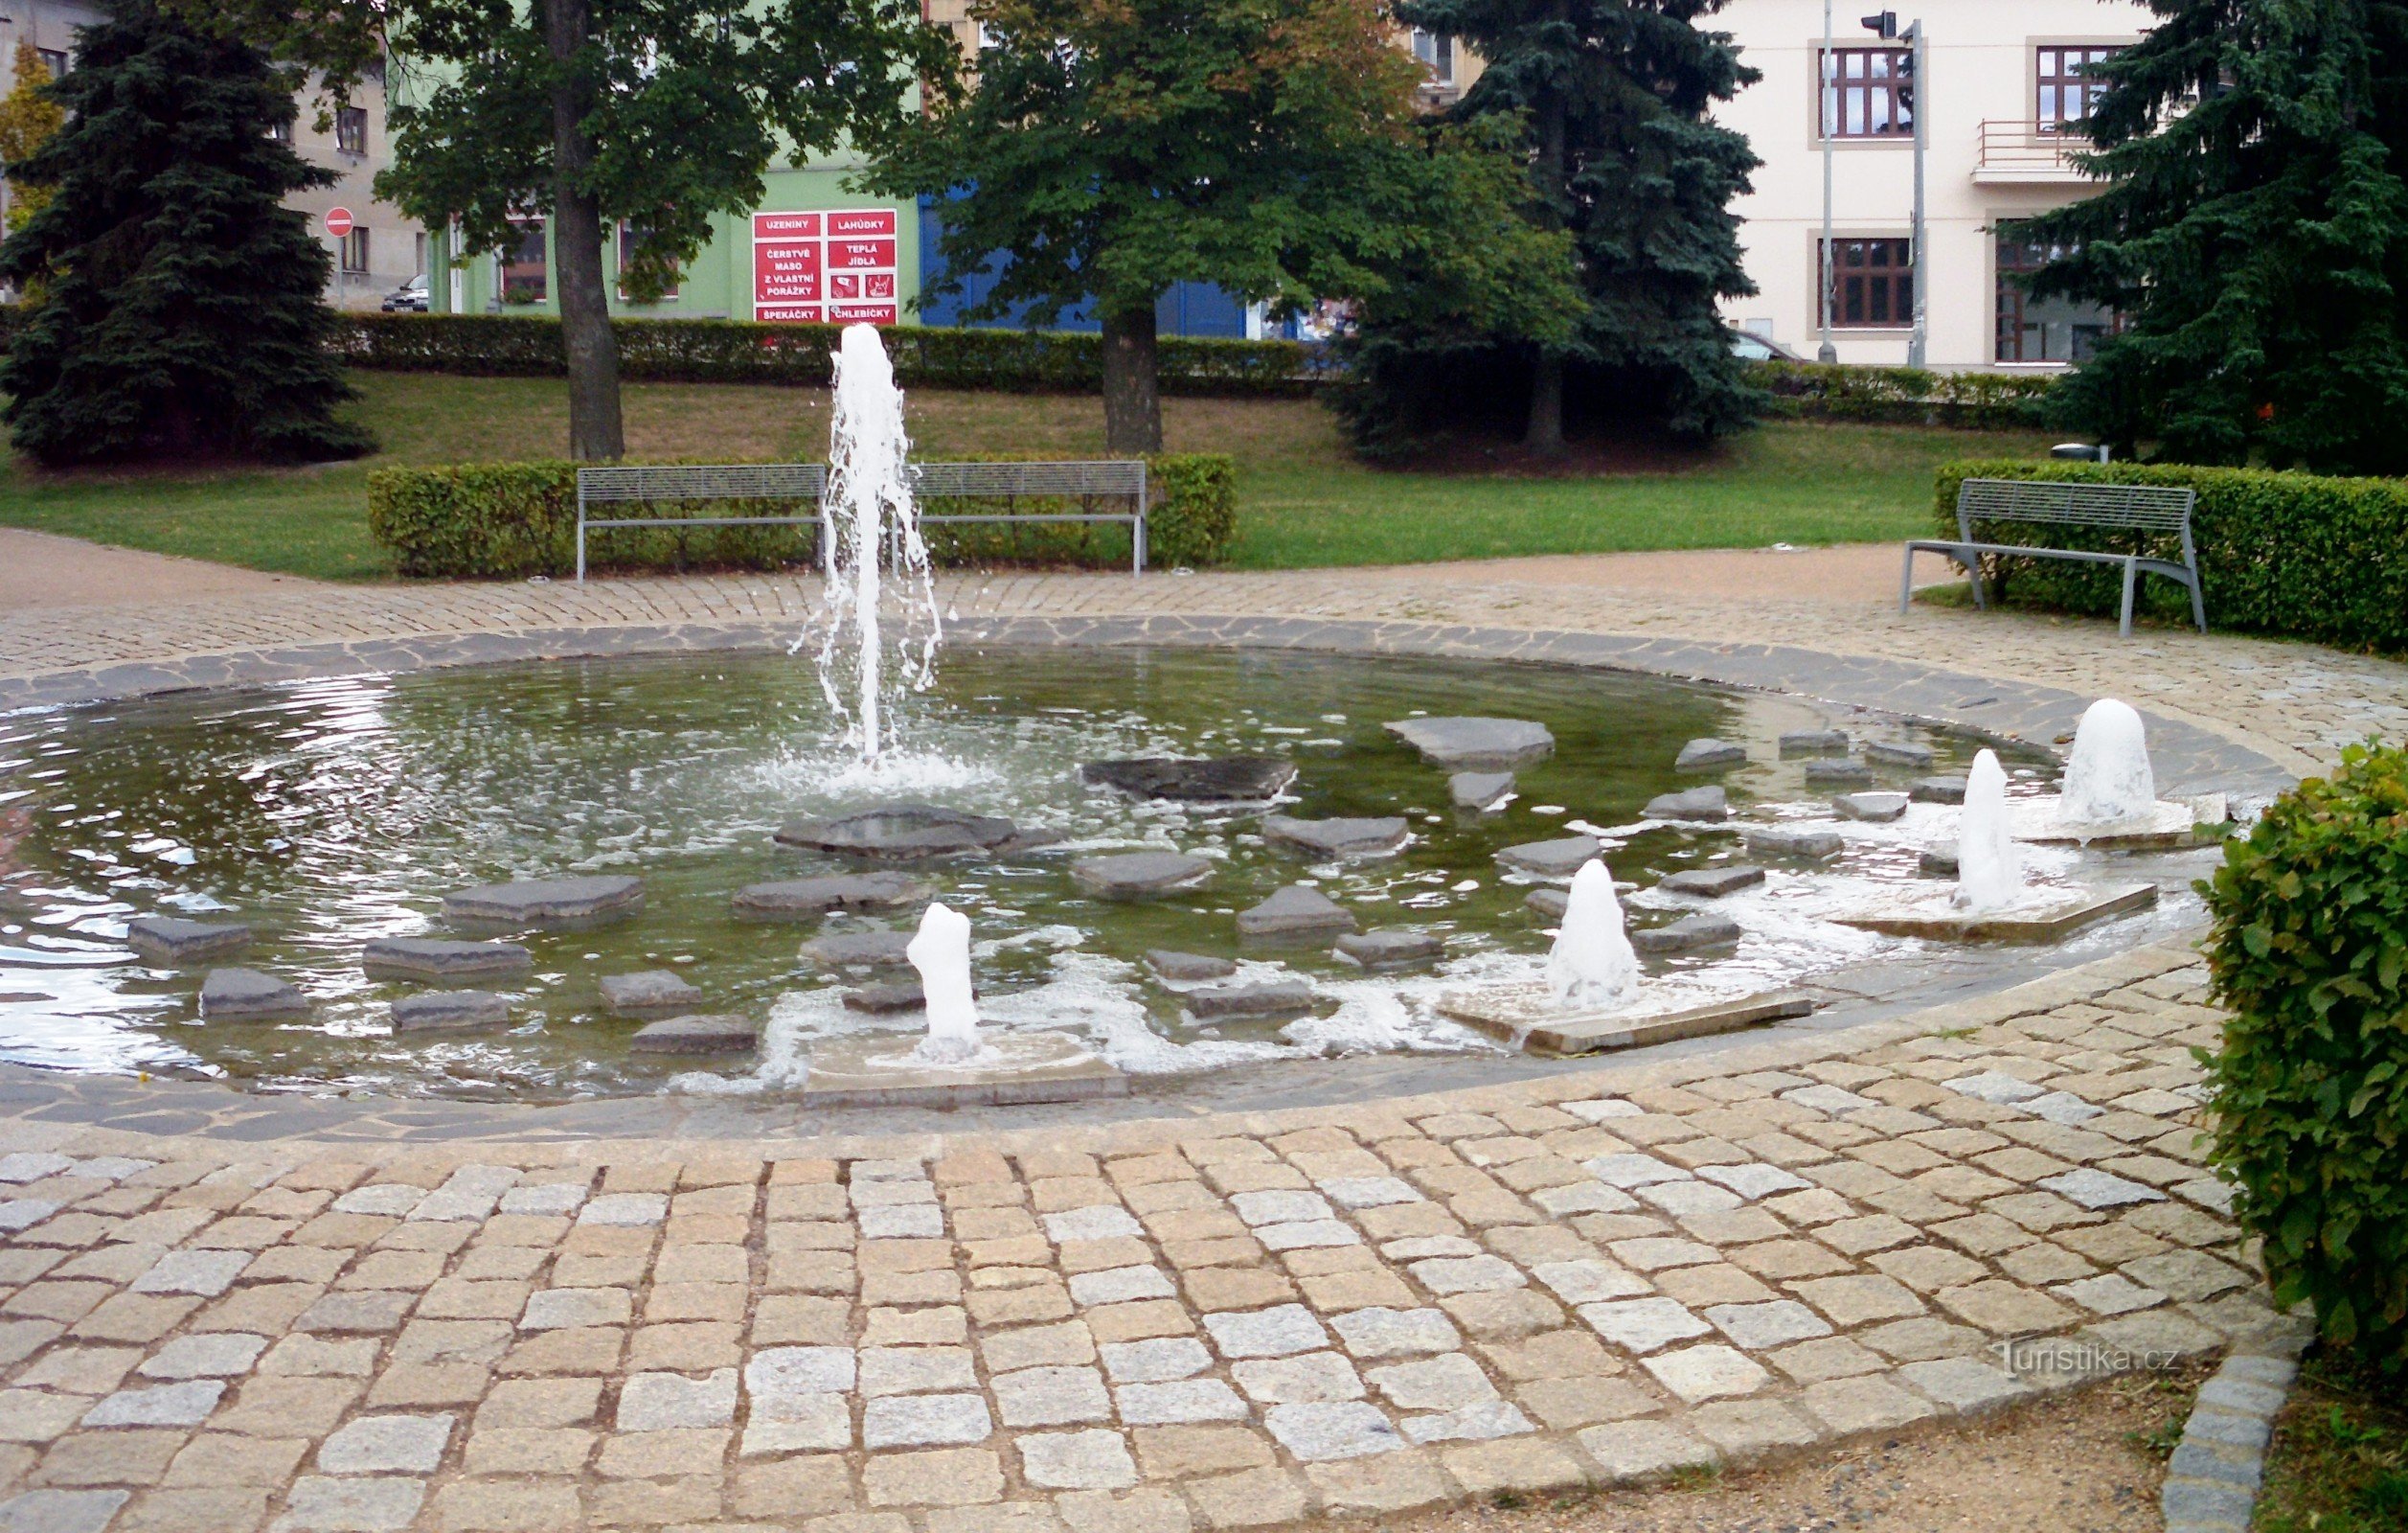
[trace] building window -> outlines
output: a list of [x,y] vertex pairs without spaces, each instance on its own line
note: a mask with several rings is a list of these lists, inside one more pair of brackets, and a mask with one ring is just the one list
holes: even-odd
[[1996,246],[1996,360],[2000,362],[2081,362],[2093,356],[2099,341],[2118,329],[2115,313],[2104,306],[2057,297],[2040,298],[2032,295],[2013,278],[2035,271],[2066,253],[2064,247],[2032,242],[2002,233]]
[[2035,122],[2038,132],[2053,133],[2088,117],[2096,108],[2106,88],[2105,82],[2090,78],[2090,66],[2111,59],[2122,50],[2111,46],[2045,46],[2037,49],[2037,89]]
[[506,247],[498,259],[502,301],[507,305],[538,305],[546,301],[548,294],[548,268],[544,222],[540,219],[513,220],[518,235],[514,244]]
[[273,141],[289,146],[293,139],[293,126],[290,120],[271,125],[266,135]]
[[1839,138],[1883,138],[1913,134],[1911,48],[1874,47],[1870,48],[1834,48],[1824,55],[1823,130],[1826,136]]
[[71,70],[71,57],[67,52],[58,50],[37,49],[37,56],[53,80],[63,79]]
[[1417,28],[1412,31],[1411,41],[1414,57],[1425,69],[1432,83],[1443,86],[1453,84],[1455,76],[1453,38],[1450,34],[1439,34]]
[[354,275],[366,274],[370,269],[370,232],[365,226],[355,226],[339,239],[339,261],[342,273]]
[[1832,241],[1832,324],[1839,328],[1903,329],[1913,324],[1913,270],[1910,241],[1905,239],[1852,239]]
[[367,154],[368,125],[367,112],[363,107],[338,107],[335,118],[337,148],[344,152],[360,155]]
[[[622,221],[619,226],[618,242],[619,272],[624,273],[630,263],[645,236],[643,227],[631,222]],[[678,285],[672,281],[661,293],[658,302],[670,302],[678,298]],[[618,296],[623,303],[628,301],[628,292],[623,283],[618,289]]]

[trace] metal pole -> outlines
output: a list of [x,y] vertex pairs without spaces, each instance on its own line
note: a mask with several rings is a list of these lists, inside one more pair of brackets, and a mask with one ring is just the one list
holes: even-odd
[[1823,181],[1822,242],[1818,254],[1818,272],[1820,341],[1816,359],[1828,365],[1838,361],[1832,335],[1833,269],[1832,253],[1833,143],[1836,104],[1832,80],[1832,0],[1825,0],[1823,53],[1817,62],[1817,100],[1818,126],[1822,139]]
[[1911,247],[1913,296],[1913,329],[1907,361],[1909,367],[1922,368],[1926,362],[1928,277],[1925,259],[1925,168],[1928,132],[1926,118],[1933,93],[1926,73],[1927,58],[1923,29],[1920,19],[1909,31],[1914,70],[1913,222]]

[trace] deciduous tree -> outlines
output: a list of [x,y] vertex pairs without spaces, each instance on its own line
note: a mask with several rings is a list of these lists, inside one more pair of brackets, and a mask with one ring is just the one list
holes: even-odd
[[[30,40],[20,40],[13,53],[13,84],[8,97],[0,99],[0,168],[27,160],[65,124],[65,110],[48,91],[53,76]],[[9,187],[5,232],[11,232],[23,226],[50,198],[50,188],[12,181]]]

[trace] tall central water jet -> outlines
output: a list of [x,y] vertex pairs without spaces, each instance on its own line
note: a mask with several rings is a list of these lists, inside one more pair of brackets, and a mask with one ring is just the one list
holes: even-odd
[[[932,681],[942,628],[930,565],[908,477],[903,400],[875,326],[859,324],[846,327],[835,357],[829,463],[822,536],[823,566],[831,617],[817,660],[820,682],[831,712],[845,721],[864,763],[875,764],[892,742],[894,703],[903,692],[924,690]],[[916,645],[908,630],[897,641],[898,668],[891,679],[883,672],[881,611],[882,575],[902,581],[923,629]]]

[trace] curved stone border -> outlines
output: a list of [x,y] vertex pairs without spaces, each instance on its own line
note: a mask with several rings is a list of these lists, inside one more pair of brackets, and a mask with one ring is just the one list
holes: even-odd
[[2168,1533],[2246,1533],[2253,1517],[2273,1429],[2298,1375],[2298,1358],[2314,1334],[2306,1320],[2286,1320],[2260,1336],[2238,1341],[2213,1377],[2200,1388],[2179,1443],[2170,1458],[2161,1499]]

